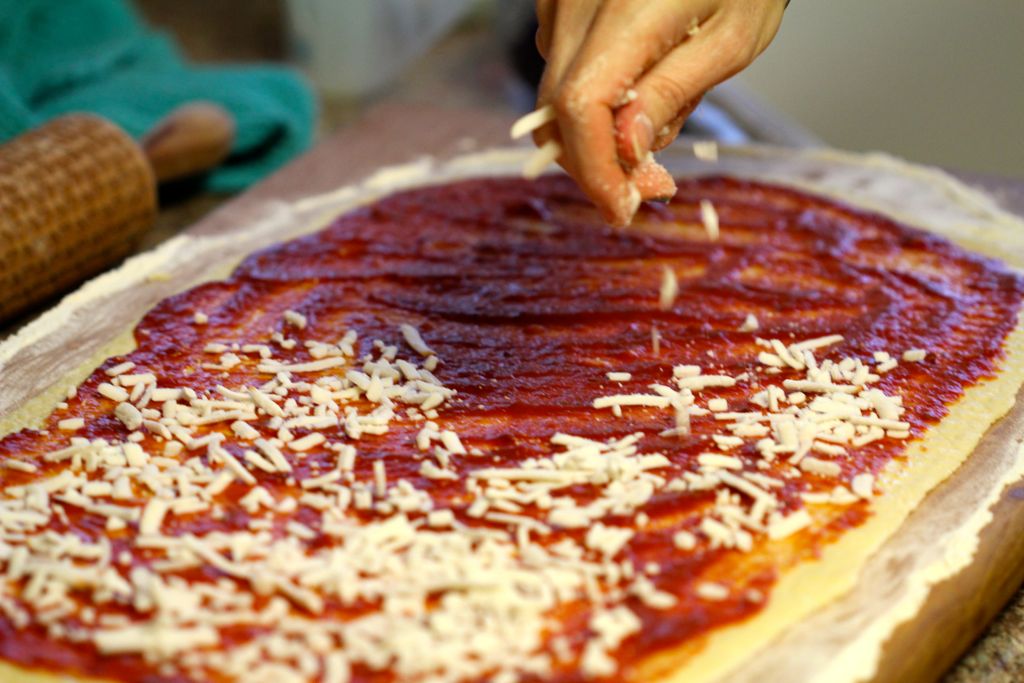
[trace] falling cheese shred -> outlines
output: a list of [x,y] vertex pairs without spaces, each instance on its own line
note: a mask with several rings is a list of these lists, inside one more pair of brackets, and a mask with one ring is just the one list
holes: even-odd
[[714,241],[718,240],[720,231],[719,220],[718,214],[714,206],[710,200],[702,199],[699,204],[701,219],[709,240]]
[[521,117],[514,122],[510,131],[510,137],[513,139],[519,139],[531,133],[556,119],[556,113],[553,105],[545,105]]
[[562,146],[557,140],[548,140],[535,151],[531,155],[524,164],[522,171],[523,176],[528,179],[534,179],[538,177],[553,163],[562,155]]
[[718,160],[718,144],[713,140],[705,141],[694,141],[692,148],[695,158],[703,161],[714,162]]
[[679,291],[679,284],[674,270],[667,266],[663,266],[661,282],[659,294],[659,306],[661,310],[666,311],[671,309]]

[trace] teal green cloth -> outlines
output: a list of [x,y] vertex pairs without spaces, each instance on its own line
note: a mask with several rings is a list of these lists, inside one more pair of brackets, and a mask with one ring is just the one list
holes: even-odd
[[185,102],[203,99],[221,104],[235,116],[237,131],[230,159],[207,177],[207,188],[218,191],[240,190],[283,164],[310,145],[316,112],[315,101],[305,81],[287,69],[265,66],[206,67],[186,63],[167,36],[147,29],[124,0],[0,0],[0,143],[63,113],[89,110],[112,120],[138,138],[162,117]]

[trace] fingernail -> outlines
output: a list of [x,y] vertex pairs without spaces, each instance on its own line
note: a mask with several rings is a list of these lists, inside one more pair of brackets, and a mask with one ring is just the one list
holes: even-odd
[[636,163],[641,162],[649,152],[654,142],[654,134],[653,125],[649,117],[644,112],[640,112],[634,119],[632,129],[632,134],[631,141]]

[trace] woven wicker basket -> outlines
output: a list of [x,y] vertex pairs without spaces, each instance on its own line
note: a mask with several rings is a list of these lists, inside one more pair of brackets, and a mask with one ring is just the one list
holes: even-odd
[[96,274],[129,254],[135,241],[153,222],[156,210],[156,186],[152,170],[138,145],[116,125],[94,115],[74,114],[58,118],[0,147],[0,320],[6,320]]

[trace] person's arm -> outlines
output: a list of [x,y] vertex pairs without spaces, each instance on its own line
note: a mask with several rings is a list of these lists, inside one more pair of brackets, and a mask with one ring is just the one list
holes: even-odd
[[628,224],[641,200],[671,196],[676,187],[667,173],[649,155],[671,142],[706,91],[750,64],[769,45],[781,21],[786,0],[538,0],[538,46],[547,63],[538,96],[538,106],[552,105],[556,119],[533,134],[539,146],[552,139],[561,143],[559,162],[614,225]]

